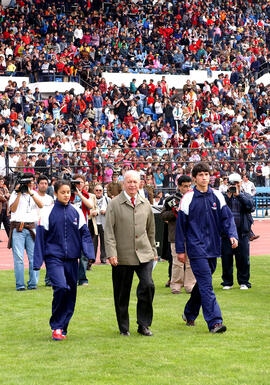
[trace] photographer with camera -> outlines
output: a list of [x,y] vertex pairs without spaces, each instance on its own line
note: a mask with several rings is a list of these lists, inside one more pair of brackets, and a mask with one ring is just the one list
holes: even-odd
[[[71,204],[77,208],[81,209],[85,218],[87,224],[88,222],[88,218],[90,213],[90,209],[93,207],[93,203],[90,198],[89,193],[84,190],[84,187],[86,180],[85,176],[80,174],[75,174],[73,178],[74,179],[70,179],[71,187],[71,196],[70,200]],[[86,276],[86,272],[88,264],[88,258],[82,253],[79,264],[78,279],[78,285],[87,286],[88,284],[88,280]]]
[[230,290],[233,286],[233,256],[235,256],[237,272],[237,279],[241,290],[246,290],[252,287],[249,281],[250,275],[250,263],[249,256],[250,252],[249,235],[253,220],[251,214],[255,208],[253,199],[251,195],[245,192],[241,191],[241,185],[242,181],[240,175],[236,173],[229,175],[229,184],[227,192],[224,194],[226,203],[231,210],[233,215],[239,238],[238,247],[232,249],[230,239],[224,235],[222,237],[222,278],[223,280],[222,285],[224,290]]
[[38,208],[42,208],[43,204],[37,192],[33,190],[34,186],[34,177],[32,173],[26,173],[20,175],[15,184],[15,191],[12,192],[9,202],[9,206],[11,213],[11,231],[10,231],[8,247],[12,249],[14,261],[14,267],[16,283],[16,291],[25,291],[24,268],[24,249],[25,249],[28,257],[29,265],[29,280],[27,283],[27,289],[31,290],[37,288],[39,273],[33,270],[33,258],[35,235],[35,229],[38,218]]
[[192,271],[190,265],[189,259],[187,258],[185,263],[183,263],[178,260],[175,248],[175,240],[176,222],[180,201],[182,197],[186,192],[190,190],[191,186],[191,179],[188,175],[183,175],[178,178],[177,183],[177,188],[176,193],[167,197],[165,201],[164,206],[160,214],[163,221],[168,223],[168,241],[171,246],[171,251],[173,259],[171,279],[170,286],[172,294],[179,294],[183,286],[188,294],[190,293],[196,281]]

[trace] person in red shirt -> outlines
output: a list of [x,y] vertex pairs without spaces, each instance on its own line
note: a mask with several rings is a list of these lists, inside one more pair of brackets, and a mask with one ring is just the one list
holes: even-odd
[[27,45],[29,45],[31,41],[31,36],[30,38],[29,32],[26,32],[24,36],[22,36],[21,40]]
[[134,121],[134,123],[130,122],[129,124],[129,128],[130,128],[132,134],[131,135],[128,140],[131,144],[133,138],[135,138],[138,143],[139,137],[139,131],[138,127]]
[[12,106],[9,118],[13,121],[13,120],[17,120],[18,116],[16,111],[14,106],[13,108]]
[[90,134],[89,139],[87,142],[87,151],[92,151],[94,147],[95,149],[96,147],[96,143],[93,137],[93,135],[91,135]]
[[155,100],[153,94],[154,93],[150,93],[150,94],[147,99],[147,106],[150,108],[152,108],[153,104]]
[[77,104],[79,105],[81,113],[83,114],[85,112],[86,108],[86,104],[83,99],[82,99],[80,95],[78,95],[77,98]]
[[60,61],[56,63],[57,71],[59,73],[63,73],[63,72],[65,65],[65,64],[62,60],[62,58],[60,58]]
[[225,74],[225,76],[223,80],[223,87],[230,85],[230,81],[229,76],[228,74]]
[[191,148],[199,148],[200,147],[199,144],[195,139],[196,138],[191,138],[190,147]]
[[131,122],[134,122],[134,119],[130,112],[131,111],[127,111],[127,115],[124,117],[124,121],[127,125]]
[[151,93],[154,94],[155,92],[156,87],[155,87],[153,79],[150,79],[150,82],[148,86],[149,91],[150,95]]

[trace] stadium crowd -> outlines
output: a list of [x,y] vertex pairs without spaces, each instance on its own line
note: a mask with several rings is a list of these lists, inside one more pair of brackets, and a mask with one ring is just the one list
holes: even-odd
[[37,0],[29,1],[21,0],[13,2],[14,8],[0,8],[1,20],[1,56],[0,73],[12,74],[16,72],[28,74],[33,80],[55,73],[73,77],[78,73],[87,80],[92,81],[91,73],[105,68],[110,71],[135,72],[168,72],[172,73],[187,72],[191,69],[213,68],[224,71],[236,69],[241,80],[251,71],[256,78],[259,72],[269,70],[269,44],[270,40],[269,27],[270,7],[268,2],[260,1],[203,1],[151,1],[147,0],[129,1],[125,0],[117,1],[57,1]]
[[[258,186],[269,186],[270,87],[255,83],[258,76],[269,70],[269,26],[270,6],[265,2],[223,1],[202,2],[150,1],[63,2],[38,0],[34,1],[19,1],[14,8],[0,8],[1,22],[0,75],[24,74],[30,76],[30,81],[51,80],[56,74],[75,81],[80,77],[87,82],[84,94],[76,96],[72,90],[53,95],[44,101],[37,87],[33,94],[25,82],[19,87],[14,76],[0,96],[0,173],[5,176],[7,165],[12,173],[19,170],[58,176],[64,172],[85,174],[90,181],[94,175],[104,185],[112,181],[113,172],[119,173],[119,181],[123,180],[123,173],[130,168],[136,169],[144,177],[149,176],[155,189],[175,187],[180,174],[189,174],[195,162],[206,160],[212,166],[211,185],[218,187],[221,178],[235,171],[246,175]],[[218,80],[201,83],[187,81],[183,90],[168,87],[165,74],[161,81],[137,84],[135,72],[172,74],[207,68],[221,70]],[[101,73],[105,69],[109,71],[134,72],[134,81],[119,87],[111,83],[107,84]]]

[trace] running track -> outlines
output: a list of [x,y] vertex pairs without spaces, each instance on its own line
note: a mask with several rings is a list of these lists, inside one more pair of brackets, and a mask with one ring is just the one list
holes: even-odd
[[[260,235],[259,239],[250,243],[251,247],[251,255],[255,256],[258,255],[263,255],[270,254],[270,219],[263,220],[256,220],[253,226],[254,233]],[[13,264],[12,251],[7,248],[7,237],[5,231],[1,229],[0,234],[0,240],[3,240],[0,244],[0,270],[13,270]],[[25,266],[28,267],[27,258],[25,255]],[[100,262],[98,257],[97,262],[98,263]]]

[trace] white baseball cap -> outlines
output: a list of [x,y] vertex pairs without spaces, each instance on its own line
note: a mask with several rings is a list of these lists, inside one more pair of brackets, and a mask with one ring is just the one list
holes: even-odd
[[234,173],[230,175],[229,178],[229,183],[231,183],[240,182],[241,181],[241,177],[238,173]]

